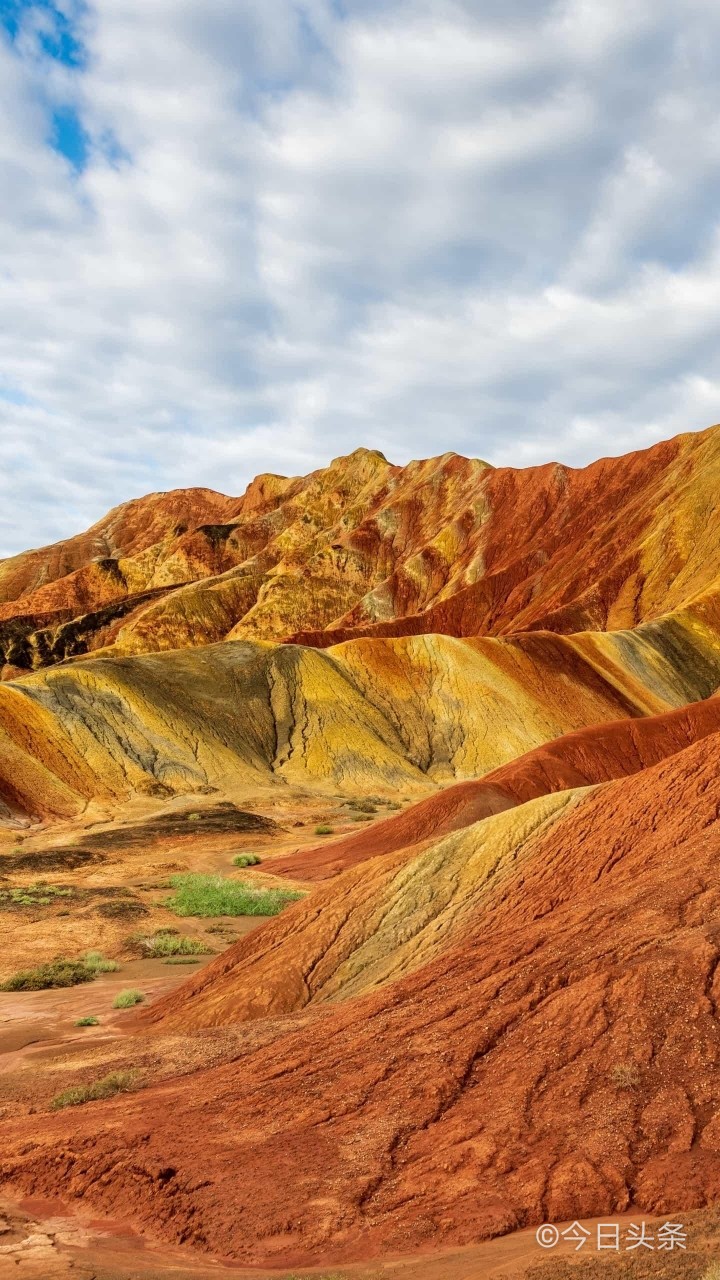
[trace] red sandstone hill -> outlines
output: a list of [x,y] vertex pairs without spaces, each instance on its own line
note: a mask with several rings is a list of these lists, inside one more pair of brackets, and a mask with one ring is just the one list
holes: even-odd
[[[0,1177],[5,1192],[74,1200],[156,1237],[247,1263],[287,1268],[464,1244],[537,1222],[623,1211],[679,1213],[720,1199],[720,697],[720,428],[583,468],[496,469],[452,454],[399,468],[364,449],[306,477],[259,476],[237,500],[203,490],[151,496],[117,509],[83,536],[0,563],[0,652],[10,678],[0,686],[0,828],[32,816],[61,823],[60,844],[100,820],[99,847],[126,806],[181,821],[177,797],[218,793],[332,799],[379,792],[420,798],[398,817],[242,874],[301,878],[310,892],[119,1030],[70,1057],[83,1084],[108,1053],[146,1073],[147,1088],[59,1113],[11,1109],[0,1120]],[[83,930],[93,916],[78,895]]]
[[[0,1171],[6,1185],[36,1196],[57,1194],[112,1216],[120,1203],[139,1226],[168,1241],[185,1241],[235,1259],[286,1266],[465,1243],[540,1221],[615,1214],[629,1207],[673,1215],[720,1198],[720,1082],[719,973],[720,735],[716,734],[631,777],[519,807],[446,837],[441,861],[424,854],[401,869],[408,886],[434,885],[427,907],[426,940],[447,905],[442,867],[453,866],[451,900],[473,907],[439,952],[430,945],[378,988],[263,1025],[263,1042],[229,1064],[74,1112],[45,1117],[30,1136],[24,1123],[5,1125]],[[488,831],[514,821],[515,837],[489,858]],[[446,841],[463,841],[459,858]]]
[[82,536],[0,562],[0,651],[12,674],[94,650],[125,654],[200,645],[231,638],[285,640],[322,646],[363,634],[388,635],[439,632],[456,635],[495,635],[541,628],[563,632],[626,628],[687,606],[717,582],[720,521],[715,498],[720,480],[720,429],[686,435],[620,459],[605,459],[579,470],[554,464],[522,470],[499,468],[451,454],[398,468],[376,452],[361,449],[305,477],[259,476],[238,499],[199,489],[151,495],[119,507]]

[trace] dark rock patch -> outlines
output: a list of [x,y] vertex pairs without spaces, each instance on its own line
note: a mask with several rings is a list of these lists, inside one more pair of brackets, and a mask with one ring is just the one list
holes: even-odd
[[97,908],[97,914],[109,919],[118,919],[129,920],[149,915],[149,908],[137,900],[120,899],[101,903]]
[[86,848],[110,851],[146,845],[158,838],[194,838],[203,833],[210,832],[237,834],[270,835],[279,832],[282,828],[271,819],[238,808],[231,802],[221,802],[212,806],[160,814],[146,821],[86,836],[83,841]]
[[72,870],[106,861],[100,852],[78,848],[70,848],[4,855],[0,858],[0,866],[3,872],[15,872],[34,871],[42,873],[47,871]]

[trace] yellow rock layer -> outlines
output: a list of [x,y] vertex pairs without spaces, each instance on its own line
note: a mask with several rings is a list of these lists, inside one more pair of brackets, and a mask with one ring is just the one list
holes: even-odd
[[242,641],[166,653],[73,661],[0,686],[0,729],[7,747],[0,756],[0,794],[16,798],[30,812],[62,813],[93,798],[122,801],[134,793],[183,794],[207,784],[222,786],[269,780],[319,785],[356,793],[372,787],[431,788],[454,780],[478,776],[540,744],[581,726],[632,716],[655,714],[710,695],[720,682],[720,648],[711,617],[716,602],[707,599],[704,616],[689,611],[628,632],[567,636],[538,632],[506,638],[461,640],[442,635],[352,641],[327,650]]

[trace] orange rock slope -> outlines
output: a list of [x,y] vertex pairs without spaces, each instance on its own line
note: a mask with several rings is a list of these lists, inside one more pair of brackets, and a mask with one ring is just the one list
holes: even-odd
[[[639,1211],[675,1214],[720,1198],[720,938],[718,733],[631,777],[537,801],[474,824],[396,867],[393,895],[358,897],[346,889],[356,869],[337,880],[339,910],[414,915],[424,899],[423,951],[409,956],[401,915],[396,915],[395,946],[406,958],[373,987],[356,993],[263,1026],[262,1043],[229,1064],[73,1113],[44,1117],[31,1136],[24,1125],[5,1125],[1,1170],[6,1186],[39,1196],[57,1191],[112,1216],[120,1203],[139,1225],[166,1240],[187,1242],[236,1259],[290,1266],[473,1241],[526,1224],[616,1213],[633,1204]],[[302,903],[287,913],[298,922],[298,942],[314,925]]]
[[720,481],[720,429],[713,427],[620,459],[605,459],[579,471],[555,464],[523,470],[500,468],[450,454],[398,468],[378,453],[361,449],[304,478],[259,476],[237,500],[202,489],[155,495],[116,509],[83,536],[0,562],[0,650],[12,674],[93,650],[138,653],[241,638],[282,640],[292,636],[322,646],[379,627],[381,635],[441,632],[457,635],[494,635],[539,628],[563,632],[627,628],[687,606],[718,581],[719,518],[715,497]]

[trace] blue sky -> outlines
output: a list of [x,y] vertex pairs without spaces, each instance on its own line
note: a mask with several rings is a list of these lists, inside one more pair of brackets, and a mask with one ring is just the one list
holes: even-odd
[[711,424],[719,417],[720,363],[720,88],[716,73],[720,9],[710,0],[413,0],[0,0],[0,427],[5,463],[0,476],[0,556],[83,529],[112,505],[147,491],[196,484],[238,494],[257,471],[303,472],[363,443],[401,461],[453,450],[520,467],[557,458],[574,466]]

